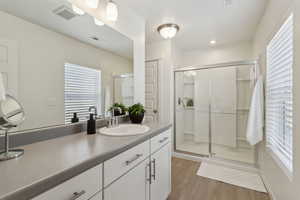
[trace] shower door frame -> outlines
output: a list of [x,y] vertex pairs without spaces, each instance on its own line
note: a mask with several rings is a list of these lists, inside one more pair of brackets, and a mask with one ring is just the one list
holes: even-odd
[[[209,138],[208,145],[208,155],[204,154],[201,154],[190,152],[179,150],[176,147],[176,105],[177,107],[176,101],[177,103],[176,94],[176,73],[179,72],[183,72],[197,70],[214,69],[230,67],[243,66],[253,66],[254,70],[254,80],[257,80],[257,76],[256,78],[257,73],[258,61],[256,60],[243,60],[241,61],[230,62],[205,65],[201,65],[189,66],[176,69],[173,72],[173,96],[174,94],[173,99],[174,100],[173,107],[174,111],[173,122],[174,126],[173,127],[174,133],[173,137],[174,145],[173,143],[174,152],[178,153],[182,153],[190,155],[194,155],[196,156],[212,158],[214,155],[212,151],[212,136],[211,129],[209,126],[209,133],[208,138]],[[209,103],[209,119],[210,118],[211,118],[210,108],[211,105]],[[209,125],[210,127],[211,119],[210,119],[209,120]],[[241,161],[236,161],[239,162]]]

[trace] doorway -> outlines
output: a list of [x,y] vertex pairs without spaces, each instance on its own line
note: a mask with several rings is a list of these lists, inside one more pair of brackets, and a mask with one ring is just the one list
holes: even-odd
[[146,61],[145,68],[145,108],[146,112],[145,115],[145,119],[147,122],[151,122],[156,121],[159,119],[159,100],[158,102],[159,96],[159,81],[158,77],[159,67],[159,60],[149,60],[151,61]]

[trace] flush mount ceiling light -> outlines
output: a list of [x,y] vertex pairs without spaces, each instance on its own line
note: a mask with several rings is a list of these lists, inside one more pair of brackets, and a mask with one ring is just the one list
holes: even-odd
[[169,23],[167,24],[163,24],[158,27],[157,30],[161,36],[165,39],[170,39],[174,37],[177,33],[179,30],[179,26],[177,24]]
[[80,15],[84,15],[85,13],[85,12],[76,6],[72,4],[72,9],[76,14]]
[[107,2],[106,11],[106,16],[109,21],[113,21],[113,22],[117,21],[118,17],[118,6],[111,0],[109,0],[108,4]]
[[97,8],[98,6],[99,0],[86,0],[86,5],[91,8]]
[[105,23],[100,20],[94,17],[94,23],[99,26],[103,26],[104,24]]

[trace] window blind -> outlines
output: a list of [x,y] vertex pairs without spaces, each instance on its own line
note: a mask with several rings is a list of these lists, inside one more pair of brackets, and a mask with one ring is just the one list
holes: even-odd
[[65,118],[65,124],[70,123],[74,113],[76,112],[80,121],[84,121],[88,119],[89,114],[88,110],[90,106],[95,106],[100,114],[101,102],[101,71],[73,64],[66,63],[65,66],[64,76],[65,80],[64,93]]
[[287,168],[291,171],[293,170],[293,99],[293,95],[292,91],[293,85],[293,36],[293,15],[291,15],[282,26],[267,47],[267,68],[266,91],[266,127],[267,145],[271,150]]

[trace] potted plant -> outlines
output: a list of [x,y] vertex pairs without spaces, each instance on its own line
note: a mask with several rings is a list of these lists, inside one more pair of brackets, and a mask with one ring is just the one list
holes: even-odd
[[128,108],[129,116],[130,119],[132,123],[138,124],[142,123],[144,116],[145,110],[143,105],[139,103],[133,105]]
[[114,103],[113,106],[110,107],[109,111],[112,111],[113,109],[114,115],[115,116],[125,115],[127,110],[128,110],[125,106],[124,104],[120,103]]

